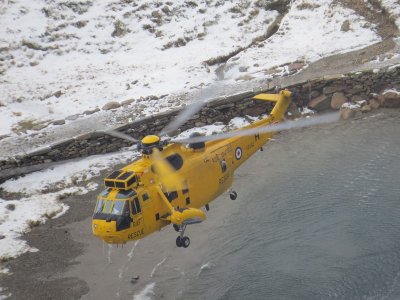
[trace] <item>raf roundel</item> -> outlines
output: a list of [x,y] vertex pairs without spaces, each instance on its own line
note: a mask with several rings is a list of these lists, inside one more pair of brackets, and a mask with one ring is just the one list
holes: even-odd
[[237,147],[235,151],[235,156],[237,160],[240,160],[242,156],[242,151],[241,147]]

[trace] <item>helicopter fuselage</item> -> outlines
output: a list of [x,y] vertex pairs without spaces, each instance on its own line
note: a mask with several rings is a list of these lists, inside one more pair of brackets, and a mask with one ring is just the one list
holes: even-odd
[[[128,241],[140,239],[172,223],[179,226],[198,223],[205,219],[205,215],[201,208],[206,206],[220,195],[232,187],[234,171],[256,152],[272,137],[273,133],[269,132],[200,143],[193,145],[185,145],[173,143],[165,146],[158,153],[171,169],[166,173],[162,171],[162,165],[158,166],[151,154],[143,154],[140,159],[115,172],[105,179],[106,189],[99,195],[92,222],[93,234],[108,243],[124,243]],[[290,92],[284,91],[280,97],[273,100],[276,104],[270,115],[245,127],[246,129],[259,127],[278,122],[284,114],[290,102]],[[272,100],[259,97],[263,100]]]

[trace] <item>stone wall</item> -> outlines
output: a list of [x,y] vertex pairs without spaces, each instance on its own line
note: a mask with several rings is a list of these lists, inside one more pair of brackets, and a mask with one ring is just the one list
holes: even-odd
[[[357,113],[362,113],[383,106],[396,106],[400,104],[400,96],[395,93],[389,96],[380,95],[385,89],[394,88],[400,90],[400,67],[387,69],[343,75],[332,76],[280,87],[290,89],[293,93],[293,103],[290,110],[292,116],[298,116],[300,107],[307,106],[317,111],[321,111],[329,109],[342,109],[344,118],[350,117]],[[132,144],[130,142],[111,136],[104,132],[95,131],[48,146],[27,154],[0,161],[0,182],[8,178],[34,170],[36,165],[38,170],[57,161],[66,160],[96,154],[113,152]],[[274,93],[276,89],[266,86],[256,92],[252,91],[245,92],[228,97],[223,97],[211,101],[181,127],[181,130],[221,122],[227,123],[233,117],[246,115],[258,116],[273,106],[267,102],[250,99],[256,94],[260,92]],[[145,135],[159,133],[181,110],[175,110],[148,117],[113,129],[122,132],[140,140]],[[354,112],[353,108],[358,106],[342,105],[348,102],[358,103],[359,110]],[[346,114],[347,109],[354,113]]]

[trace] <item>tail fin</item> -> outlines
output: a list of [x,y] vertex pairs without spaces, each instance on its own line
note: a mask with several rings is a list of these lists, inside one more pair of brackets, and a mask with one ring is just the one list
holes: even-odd
[[253,97],[253,99],[261,100],[266,101],[275,102],[275,105],[270,114],[275,121],[277,121],[281,120],[287,109],[291,101],[291,97],[292,93],[290,91],[286,90],[282,90],[277,94],[259,94]]

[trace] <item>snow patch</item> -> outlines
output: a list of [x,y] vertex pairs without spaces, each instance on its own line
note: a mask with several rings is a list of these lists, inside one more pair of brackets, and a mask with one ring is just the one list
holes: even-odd
[[344,103],[341,107],[342,108],[353,109],[357,109],[361,107],[360,104],[356,104],[348,102]]
[[400,95],[400,91],[398,91],[394,89],[387,89],[389,90],[385,90],[382,94],[384,95],[388,93],[394,93]]

